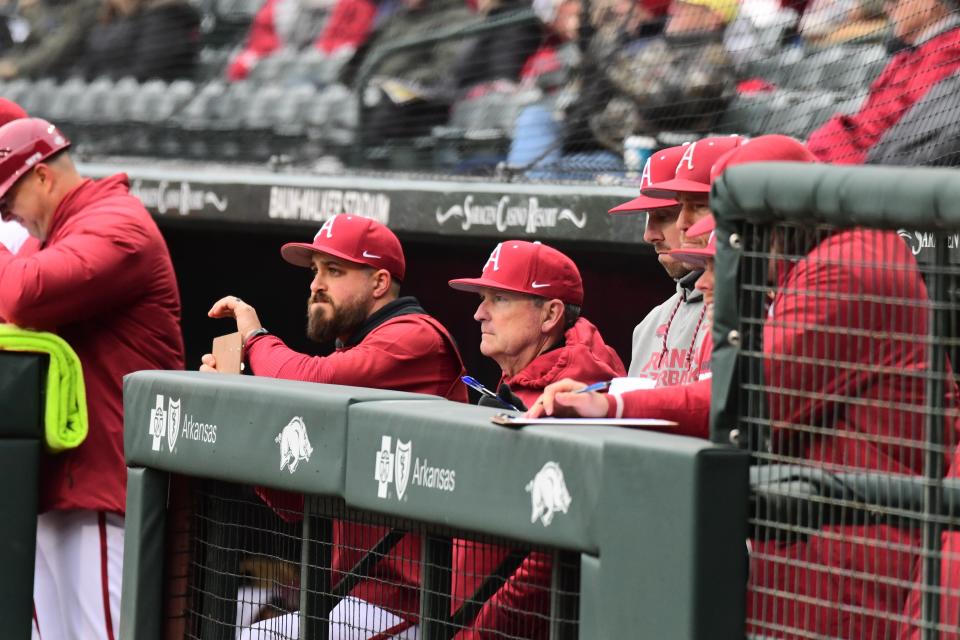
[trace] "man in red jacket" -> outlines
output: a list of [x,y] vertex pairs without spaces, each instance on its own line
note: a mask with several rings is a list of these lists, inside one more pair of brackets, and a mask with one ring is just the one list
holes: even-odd
[[[474,317],[481,325],[481,352],[496,361],[501,368],[500,396],[509,388],[512,404],[531,404],[549,383],[571,375],[593,381],[606,380],[625,375],[622,362],[613,349],[605,344],[596,327],[580,315],[584,294],[579,270],[570,258],[547,245],[519,240],[507,240],[497,245],[485,264],[480,277],[451,280],[450,287],[479,294],[480,302]],[[481,609],[472,626],[457,638],[496,638],[518,634],[526,638],[546,638],[548,634],[549,591],[552,563],[545,553],[530,553],[507,581]],[[507,556],[509,549],[459,540],[454,542],[453,609],[457,608],[474,594],[483,581]]]
[[[208,315],[216,318],[233,317],[241,334],[245,358],[255,375],[312,382],[372,387],[438,395],[456,401],[468,401],[460,377],[465,371],[454,340],[439,322],[426,313],[414,297],[400,297],[400,284],[405,275],[405,259],[399,240],[386,226],[366,217],[341,214],[327,220],[310,243],[287,243],[281,249],[282,257],[292,264],[312,270],[307,325],[307,336],[320,343],[336,340],[337,350],[324,358],[295,352],[263,328],[253,307],[231,295],[215,302]],[[416,637],[419,611],[419,578],[420,538],[408,534],[374,569],[371,580],[364,580],[330,613],[331,638],[391,632],[391,637]],[[334,524],[334,581],[345,575],[388,530],[339,521]],[[259,623],[244,631],[242,638],[299,637],[299,614],[291,614]],[[302,510],[302,497],[261,489],[261,496],[274,507],[290,511]],[[215,370],[216,362],[211,353],[203,356],[202,372]]]
[[[927,359],[928,294],[912,254],[896,233],[854,228],[803,241],[791,238],[791,255],[772,259],[775,291],[763,329],[764,373],[768,389],[767,415],[771,428],[769,451],[777,456],[831,471],[867,471],[919,475],[923,472],[924,375],[930,375]],[[919,533],[882,524],[828,525],[799,541],[753,540],[747,608],[751,633],[773,637],[888,638],[898,632],[898,616],[908,593]],[[651,417],[677,420],[686,435],[706,434],[711,388],[710,380],[668,390],[637,391],[620,397],[564,393],[583,384],[566,380],[546,390],[541,404],[532,414]],[[715,174],[752,156],[761,137],[719,161]],[[959,426],[949,419],[944,425],[944,446],[949,450],[960,438]],[[957,407],[957,387],[947,384],[949,406]]]
[[868,160],[871,149],[936,85],[960,70],[960,18],[953,0],[894,0],[884,4],[893,26],[894,36],[909,45],[892,58],[882,73],[872,84],[866,101],[856,114],[835,116],[808,136],[808,147],[821,161],[842,164],[861,164]]
[[141,369],[182,369],[184,364],[179,294],[169,253],[158,228],[141,203],[130,194],[125,174],[97,181],[81,178],[67,152],[70,142],[52,124],[38,118],[16,119],[0,128],[0,217],[22,223],[34,238],[15,256],[0,245],[0,317],[21,327],[55,332],[72,346],[83,365],[90,428],[86,440],[75,450],[42,456],[34,602],[36,631],[42,638],[111,639],[118,630],[126,478],[123,454],[122,377]]

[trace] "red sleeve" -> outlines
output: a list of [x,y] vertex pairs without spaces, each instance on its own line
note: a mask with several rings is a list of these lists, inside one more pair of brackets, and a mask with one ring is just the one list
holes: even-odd
[[54,328],[66,321],[75,323],[125,305],[139,294],[144,273],[141,256],[150,253],[142,251],[149,238],[133,219],[103,216],[104,225],[73,233],[40,251],[24,257],[15,256],[4,248],[0,248],[0,316],[20,326],[35,328]]
[[329,19],[315,45],[319,49],[329,54],[343,47],[359,48],[367,39],[371,32],[376,11],[376,5],[369,0],[338,0],[332,11]]
[[679,423],[676,429],[663,429],[664,432],[700,438],[709,438],[709,414],[712,384],[710,378],[689,384],[628,392],[619,396],[623,411],[618,411],[618,395],[608,394],[608,417],[626,417],[670,420]]
[[460,365],[458,360],[435,329],[418,316],[411,315],[399,317],[385,323],[372,332],[359,344],[351,348],[339,350],[327,356],[309,356],[290,349],[277,337],[270,335],[257,336],[248,343],[246,356],[255,375],[286,379],[322,383],[382,388],[449,396],[451,388],[459,389],[458,381]]
[[[777,424],[820,424],[823,416],[832,412],[833,402],[827,399],[837,394],[845,397],[856,387],[854,383],[862,369],[855,363],[854,342],[846,336],[848,330],[856,328],[851,313],[860,313],[859,305],[830,299],[823,293],[854,291],[850,270],[827,260],[809,257],[797,263],[783,288],[783,292],[774,300],[770,318],[764,328],[764,342],[766,378],[772,388],[785,391],[771,396],[770,417],[775,429]],[[836,362],[827,375],[823,375],[824,362]]]
[[247,40],[242,51],[232,60],[227,70],[227,75],[230,80],[234,81],[246,78],[250,70],[259,59],[268,55],[282,45],[276,33],[274,23],[274,7],[277,0],[267,0],[257,13],[251,25]]
[[[837,164],[863,164],[869,149],[876,144],[885,131],[902,115],[903,111],[898,108],[892,108],[903,96],[899,98],[890,94],[887,86],[894,78],[899,63],[896,56],[872,84],[867,100],[857,113],[849,115],[836,115],[810,134],[807,143],[809,149],[820,161]],[[896,118],[890,117],[896,112]]]
[[470,628],[455,635],[456,640],[496,640],[517,635],[528,637],[544,638],[548,636],[547,621],[550,605],[549,592],[552,576],[552,561],[546,553],[532,551],[523,561],[518,569],[486,603]]

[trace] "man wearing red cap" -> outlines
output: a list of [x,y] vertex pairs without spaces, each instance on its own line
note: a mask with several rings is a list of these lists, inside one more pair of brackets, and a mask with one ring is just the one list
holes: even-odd
[[[895,233],[853,228],[818,237],[790,239],[791,256],[776,257],[785,241],[781,234],[772,243],[771,285],[776,288],[763,329],[764,375],[770,392],[766,418],[771,426],[768,448],[773,453],[829,470],[857,470],[922,475],[923,464],[920,446],[904,446],[904,439],[918,439],[923,430],[924,383],[918,372],[930,371],[926,358],[928,295],[910,251]],[[803,636],[853,638],[894,637],[916,559],[909,551],[918,547],[917,533],[883,524],[830,524],[796,542],[765,539],[753,541],[747,609],[752,634],[779,636],[783,628],[803,630]],[[678,420],[681,434],[706,435],[711,387],[709,380],[684,387],[627,393],[622,396],[566,393],[584,384],[566,380],[546,390],[540,407],[530,413],[658,417]],[[712,172],[717,177],[726,167],[763,160],[811,161],[812,154],[786,136],[762,136],[720,159]],[[950,420],[945,425],[944,446],[948,451],[960,438],[960,426]],[[682,259],[693,260],[696,246],[681,249]],[[826,376],[823,364],[828,359],[838,364]],[[947,396],[956,402],[957,388],[948,384]],[[871,399],[866,403],[849,403],[835,398]],[[890,313],[891,296],[903,301]],[[852,293],[858,300],[854,308],[848,302]]]
[[72,346],[82,363],[90,425],[86,440],[74,450],[42,456],[34,599],[36,632],[45,639],[105,639],[114,637],[118,627],[127,466],[123,459],[122,376],[141,369],[183,369],[179,294],[169,253],[157,226],[138,199],[130,195],[125,174],[95,181],[80,177],[67,151],[70,143],[54,125],[37,118],[16,119],[0,127],[0,217],[23,224],[36,241],[27,243],[16,256],[0,245],[0,316],[21,327],[55,332]]
[[[513,405],[530,405],[548,384],[570,375],[593,381],[605,381],[624,374],[623,365],[614,350],[605,344],[596,327],[580,315],[584,294],[580,273],[574,262],[560,251],[538,242],[509,240],[499,243],[485,263],[480,277],[450,280],[450,286],[458,290],[477,293],[481,299],[474,316],[481,328],[480,352],[498,362],[502,373],[497,395],[509,397]],[[472,626],[456,637],[463,640],[480,636],[521,634],[525,637],[546,637],[552,564],[548,555],[534,552],[528,555],[510,578],[481,609]],[[474,594],[484,580],[508,555],[509,549],[463,541],[455,541],[452,605],[454,610]]]
[[[686,383],[696,379],[700,364],[697,357],[709,328],[704,322],[703,295],[693,287],[700,273],[671,257],[671,250],[680,247],[680,233],[677,224],[680,207],[678,200],[641,196],[609,210],[611,214],[646,213],[644,240],[653,245],[660,263],[668,275],[676,281],[676,293],[649,313],[633,331],[632,356],[628,376],[651,380],[654,387]],[[674,178],[676,168],[688,145],[659,150],[648,159],[641,176],[640,189]]]
[[[386,226],[363,216],[340,214],[327,219],[311,243],[287,243],[280,249],[284,260],[313,272],[307,308],[307,336],[318,342],[336,341],[336,352],[322,358],[295,352],[261,326],[255,308],[232,295],[215,302],[208,315],[215,318],[234,317],[241,337],[245,359],[255,375],[312,382],[371,387],[437,395],[456,401],[467,401],[466,391],[459,379],[465,371],[453,338],[439,322],[424,311],[414,297],[400,297],[400,284],[405,275],[405,259],[399,240]],[[364,629],[372,635],[389,631],[396,637],[415,637],[419,610],[419,561],[421,540],[409,534],[375,567],[369,580],[361,581],[330,615],[331,638],[354,637]],[[387,529],[337,521],[334,527],[333,567],[336,578],[346,574],[362,558],[369,545],[387,533]],[[299,614],[291,614],[259,623],[244,631],[242,638],[299,637]],[[260,489],[261,496],[273,506],[295,511],[303,507],[301,496]],[[205,354],[201,371],[214,371],[217,363],[211,354]]]
[[[16,253],[29,236],[25,228],[21,225],[11,220],[12,221],[0,221],[0,243],[8,248],[11,253]],[[13,120],[27,117],[26,112],[16,103],[7,99],[0,97],[0,126],[1,126]]]

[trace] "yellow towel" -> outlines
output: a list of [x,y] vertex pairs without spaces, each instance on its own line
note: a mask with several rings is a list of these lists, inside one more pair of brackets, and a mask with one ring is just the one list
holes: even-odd
[[11,324],[0,324],[0,350],[41,353],[49,355],[45,409],[45,439],[48,450],[57,453],[79,446],[88,435],[88,417],[84,379],[80,360],[70,345],[60,337],[52,333],[26,330]]

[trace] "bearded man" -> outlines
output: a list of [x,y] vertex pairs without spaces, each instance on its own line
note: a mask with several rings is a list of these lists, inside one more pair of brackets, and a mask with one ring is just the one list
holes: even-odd
[[[255,308],[232,295],[218,300],[207,314],[214,318],[234,317],[242,340],[244,360],[255,375],[312,382],[370,387],[431,394],[466,403],[468,397],[460,378],[465,372],[457,347],[446,329],[424,311],[414,297],[399,297],[400,285],[405,273],[405,259],[399,239],[386,227],[372,219],[342,213],[327,220],[310,243],[286,243],[280,250],[284,259],[294,265],[310,268],[313,274],[307,308],[307,336],[318,342],[336,341],[336,350],[328,356],[312,356],[295,352],[261,326]],[[374,637],[389,630],[391,637],[416,638],[418,631],[420,538],[407,534],[392,552],[379,561],[368,580],[363,580],[330,613],[330,638]],[[360,560],[371,541],[379,540],[388,530],[337,520],[334,526],[333,568],[335,582]],[[299,614],[290,614],[262,622],[243,631],[242,638],[299,638]],[[261,497],[288,517],[302,507],[302,499],[278,491],[260,490]],[[205,354],[201,371],[215,371],[216,362],[213,354]]]

